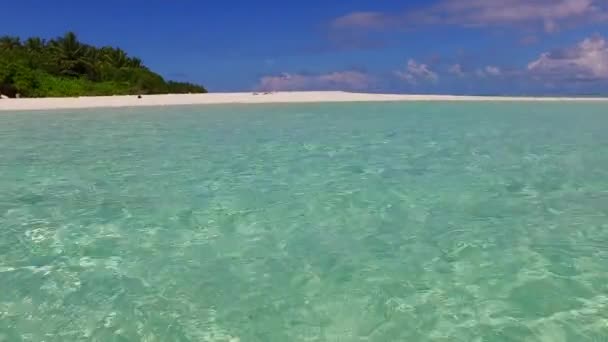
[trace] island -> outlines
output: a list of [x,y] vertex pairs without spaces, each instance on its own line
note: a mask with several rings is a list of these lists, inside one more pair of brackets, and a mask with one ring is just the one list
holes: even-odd
[[124,95],[204,93],[208,91],[202,86],[190,83],[169,81],[145,66],[140,58],[130,56],[122,49],[108,46],[98,47],[79,41],[75,32],[68,32],[64,36],[49,40],[36,37],[30,37],[23,41],[18,37],[6,36],[0,37],[0,97],[68,97]]

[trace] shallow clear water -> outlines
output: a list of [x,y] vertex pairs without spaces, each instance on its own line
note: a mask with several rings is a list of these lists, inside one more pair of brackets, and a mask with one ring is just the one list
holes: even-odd
[[608,104],[387,103],[358,104],[224,106],[19,113],[0,114],[0,341],[559,341],[605,341],[608,334]]

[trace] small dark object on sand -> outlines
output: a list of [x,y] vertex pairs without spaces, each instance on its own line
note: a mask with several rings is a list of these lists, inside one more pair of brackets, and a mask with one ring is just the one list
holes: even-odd
[[17,91],[16,90],[13,86],[6,84],[2,84],[0,81],[0,92],[6,99],[6,97],[11,98],[16,98]]
[[138,95],[137,98],[140,99],[143,97],[140,95]]

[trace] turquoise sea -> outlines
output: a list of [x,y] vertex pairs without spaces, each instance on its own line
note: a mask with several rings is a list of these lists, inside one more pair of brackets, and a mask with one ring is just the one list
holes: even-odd
[[0,341],[222,341],[226,342],[353,341],[543,341],[608,341],[608,104],[523,103],[383,103],[280,105],[236,105],[0,113]]

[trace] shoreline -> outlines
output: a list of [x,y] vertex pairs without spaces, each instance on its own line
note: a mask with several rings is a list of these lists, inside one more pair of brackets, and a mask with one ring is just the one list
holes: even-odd
[[564,97],[517,97],[483,96],[431,95],[414,95],[355,93],[336,91],[309,91],[307,92],[296,92],[256,93],[249,92],[235,93],[179,94],[155,95],[143,95],[140,100],[136,95],[62,98],[36,98],[0,99],[0,111],[25,111],[71,109],[100,108],[142,107],[192,105],[247,104],[313,103],[356,102],[413,102],[418,101],[459,102],[593,102],[608,103],[608,98]]

